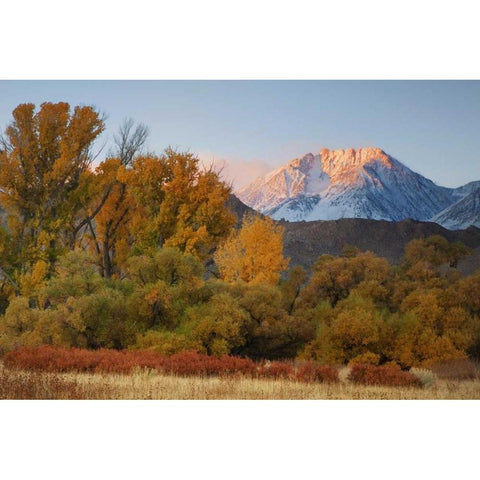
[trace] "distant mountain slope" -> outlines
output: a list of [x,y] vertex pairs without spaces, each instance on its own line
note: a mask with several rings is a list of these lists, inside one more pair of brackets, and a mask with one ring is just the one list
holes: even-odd
[[473,182],[457,189],[442,187],[410,169],[378,148],[363,148],[332,151],[324,148],[319,155],[308,154],[258,179],[235,193],[245,204],[277,220],[298,221],[333,220],[341,218],[361,218],[381,220],[398,221],[409,218],[414,220],[427,221],[459,200],[470,194],[480,182]]
[[480,185],[478,188],[456,202],[432,218],[432,221],[438,223],[451,230],[464,229],[471,225],[480,227]]
[[479,189],[480,189],[480,181],[472,181],[460,187],[453,189],[454,198],[457,200],[462,198],[471,193]]

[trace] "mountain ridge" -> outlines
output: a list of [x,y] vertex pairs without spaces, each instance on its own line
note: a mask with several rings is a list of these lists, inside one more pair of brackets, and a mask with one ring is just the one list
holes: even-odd
[[462,198],[451,205],[433,217],[432,221],[440,224],[451,230],[460,230],[472,226],[480,227],[480,185],[478,188],[473,190]]
[[[452,205],[480,188],[480,181],[467,184],[457,188],[450,188],[437,185],[429,179],[415,172],[376,146],[357,149],[336,150],[322,149],[318,156],[310,153],[296,159],[258,179],[236,192],[237,197],[248,206],[277,220],[296,221],[335,220],[341,218],[361,218],[378,220],[399,221],[409,218],[420,221],[429,221]],[[452,222],[445,222],[447,228]]]

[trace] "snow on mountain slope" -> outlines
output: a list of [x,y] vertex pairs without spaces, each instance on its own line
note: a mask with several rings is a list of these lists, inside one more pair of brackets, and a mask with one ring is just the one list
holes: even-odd
[[460,187],[453,189],[453,193],[456,200],[461,199],[480,188],[480,181],[472,181]]
[[432,218],[432,221],[440,224],[446,228],[453,230],[465,229],[472,225],[475,226],[480,227],[480,184],[477,189],[473,191],[444,210]]
[[421,175],[414,172],[378,148],[362,148],[332,151],[324,148],[319,155],[308,154],[270,173],[237,192],[237,196],[247,205],[278,220],[283,219],[293,221],[331,220],[341,218],[356,218],[379,219],[394,221],[410,218],[417,220],[428,220],[466,194],[469,190],[465,185],[464,190],[440,187]]

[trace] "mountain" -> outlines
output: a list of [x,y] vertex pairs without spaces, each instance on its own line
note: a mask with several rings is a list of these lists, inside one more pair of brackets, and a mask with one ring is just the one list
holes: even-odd
[[480,186],[475,190],[474,190],[432,218],[432,221],[438,223],[451,230],[457,230],[464,229],[471,225],[480,227]]
[[471,193],[472,193],[478,189],[480,189],[480,181],[472,181],[460,187],[453,189],[453,194],[455,199],[457,200],[462,198]]
[[341,218],[360,218],[393,221],[408,219],[428,221],[457,202],[462,200],[475,191],[480,182],[473,182],[457,189],[442,187],[410,169],[378,148],[359,148],[361,149],[333,150],[323,149],[319,155],[308,154],[256,180],[236,193],[239,199],[252,208],[277,220],[296,221],[334,220]]
[[237,227],[241,227],[242,220],[245,214],[258,214],[258,212],[251,208],[246,205],[242,202],[234,195],[230,194],[227,200],[226,205],[229,210],[234,213],[237,219]]
[[[470,274],[480,267],[480,228],[470,227],[466,230],[450,231],[435,223],[406,220],[395,222],[380,220],[356,219],[340,219],[329,221],[294,222],[278,222],[284,229],[284,255],[292,259],[290,265],[301,265],[310,270],[316,259],[323,254],[339,255],[345,245],[353,245],[364,251],[368,250],[388,260],[393,264],[398,264],[403,256],[406,244],[414,239],[428,237],[434,235],[441,235],[451,242],[460,241],[473,250],[472,254],[460,262],[458,268],[465,274]],[[232,194],[228,202],[228,206],[237,216],[240,224],[243,214],[255,212]]]

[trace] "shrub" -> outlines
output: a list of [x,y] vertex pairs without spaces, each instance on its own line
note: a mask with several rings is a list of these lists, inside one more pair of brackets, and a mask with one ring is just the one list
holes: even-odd
[[366,364],[355,364],[351,366],[351,370],[348,379],[354,383],[358,384],[369,385],[397,386],[408,387],[421,387],[422,385],[420,379],[409,372],[403,371],[399,368],[391,366],[378,366]]
[[480,378],[480,363],[464,359],[466,360],[452,360],[439,363],[433,366],[432,370],[439,378],[451,380],[474,380]]
[[187,376],[192,375],[208,376],[215,375],[241,374],[246,375],[252,375],[255,371],[255,363],[250,359],[224,355],[220,357],[216,357],[191,351],[179,353],[166,358],[162,370],[168,373]]
[[335,367],[320,365],[316,365],[312,363],[305,363],[298,368],[296,374],[297,380],[304,382],[322,382],[335,383],[339,381],[338,371]]
[[275,361],[266,362],[259,365],[257,371],[257,376],[265,378],[273,378],[275,379],[286,378],[286,379],[294,377],[294,369],[292,365],[285,362]]
[[422,384],[423,387],[432,387],[436,382],[437,378],[436,374],[432,371],[427,369],[416,368],[412,368],[411,367],[410,372],[411,373],[419,379]]
[[34,348],[22,347],[5,355],[4,362],[7,367],[40,371],[57,372],[65,372],[70,371],[87,372],[129,373],[138,368],[148,368],[175,375],[198,375],[203,376],[237,374],[248,375],[252,376],[256,371],[255,364],[252,359],[228,356],[215,357],[193,351],[177,353],[171,356],[166,356],[151,350],[119,351],[109,349],[89,350],[73,348],[63,348],[46,345]]

